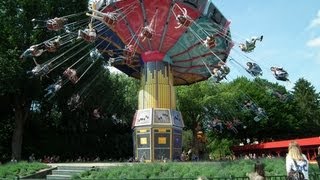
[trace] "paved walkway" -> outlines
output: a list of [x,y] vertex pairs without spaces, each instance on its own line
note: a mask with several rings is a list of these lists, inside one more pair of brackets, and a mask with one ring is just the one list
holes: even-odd
[[79,162],[75,162],[73,163],[47,163],[47,165],[52,167],[65,166],[71,166],[88,167],[102,167],[119,166],[127,165],[131,165],[134,163],[130,163],[124,162],[123,163],[117,162],[95,162],[97,163],[91,162],[87,163],[83,162],[84,163]]

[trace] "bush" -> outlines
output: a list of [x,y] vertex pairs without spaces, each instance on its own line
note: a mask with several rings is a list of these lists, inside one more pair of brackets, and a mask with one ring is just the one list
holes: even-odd
[[[221,177],[227,178],[231,176],[236,177],[242,177],[246,176],[246,173],[253,171],[254,163],[257,161],[251,160],[234,160],[236,161],[214,162],[195,162],[163,163],[152,163],[138,164],[124,165],[120,167],[110,167],[106,169],[102,169],[95,171],[90,171],[83,174],[79,177],[74,177],[75,180],[80,178],[87,179],[143,179],[166,178],[193,178],[195,179],[200,176],[211,177]],[[278,175],[285,175],[285,158],[276,158],[274,159],[264,159],[258,160],[265,164],[265,170],[267,176]],[[316,166],[310,165],[309,172],[315,174]]]
[[25,176],[30,175],[42,169],[44,169],[50,167],[46,165],[41,163],[32,163],[24,162],[21,162],[17,163],[8,163],[0,166],[0,179],[11,179],[15,178],[19,176]]

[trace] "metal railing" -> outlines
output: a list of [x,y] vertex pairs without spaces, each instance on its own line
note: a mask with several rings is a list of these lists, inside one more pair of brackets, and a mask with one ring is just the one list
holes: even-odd
[[[231,176],[229,177],[205,177],[201,179],[200,177],[180,178],[182,177],[173,178],[175,177],[169,178],[171,177],[165,178],[149,178],[149,180],[249,180],[249,178],[247,177],[235,177]],[[287,180],[287,176],[285,175],[275,175],[273,176],[266,176],[266,179],[264,180]],[[309,180],[320,180],[320,173],[311,173],[313,174],[309,174]],[[120,179],[123,180],[138,180],[138,179],[124,178]],[[141,180],[141,178],[140,177],[139,180]],[[116,180],[115,178],[114,180]],[[119,180],[118,178],[117,180]]]

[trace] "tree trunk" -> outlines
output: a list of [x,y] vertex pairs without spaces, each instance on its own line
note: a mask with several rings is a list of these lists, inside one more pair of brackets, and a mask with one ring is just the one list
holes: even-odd
[[24,125],[25,125],[27,118],[29,113],[30,103],[26,103],[26,101],[25,100],[21,100],[23,99],[19,96],[14,98],[15,116],[15,127],[12,138],[12,158],[14,158],[17,160],[21,160],[21,153],[23,138]]
[[199,122],[195,122],[195,124],[193,126],[193,131],[192,129],[193,135],[193,149],[192,149],[194,154],[197,156],[199,156],[200,143],[197,135],[199,133],[197,132],[201,130],[201,126],[200,126]]

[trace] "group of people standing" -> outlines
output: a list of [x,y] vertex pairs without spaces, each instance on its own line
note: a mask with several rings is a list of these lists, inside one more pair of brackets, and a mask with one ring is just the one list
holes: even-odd
[[[288,178],[288,180],[308,180],[309,178],[309,162],[306,156],[303,154],[299,145],[296,141],[291,141],[288,147],[288,152],[286,158],[286,171]],[[250,180],[265,180],[265,177],[264,164],[257,162],[254,166],[254,171],[252,172],[247,174]],[[318,154],[316,158],[316,159],[320,170],[320,147],[318,147]]]

